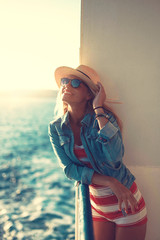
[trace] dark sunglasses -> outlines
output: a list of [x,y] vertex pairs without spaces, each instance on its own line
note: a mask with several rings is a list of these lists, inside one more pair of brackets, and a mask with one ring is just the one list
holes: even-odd
[[74,88],[78,88],[82,82],[81,80],[77,79],[71,79],[65,78],[61,78],[61,86],[63,86],[69,83],[70,80],[71,82],[71,86]]

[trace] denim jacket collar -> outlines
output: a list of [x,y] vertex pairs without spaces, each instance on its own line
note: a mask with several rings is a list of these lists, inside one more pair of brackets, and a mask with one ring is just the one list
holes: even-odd
[[62,129],[64,124],[68,125],[69,123],[69,114],[67,111],[61,118],[61,127]]
[[81,122],[83,126],[84,123],[87,127],[89,127],[91,122],[93,113],[91,112],[89,113],[87,113],[82,120]]
[[[91,122],[93,113],[91,112],[89,113],[87,113],[82,120],[81,122],[83,126],[84,123],[87,127],[89,127]],[[69,112],[66,112],[61,118],[61,128],[63,128],[64,123],[65,125],[69,125]]]

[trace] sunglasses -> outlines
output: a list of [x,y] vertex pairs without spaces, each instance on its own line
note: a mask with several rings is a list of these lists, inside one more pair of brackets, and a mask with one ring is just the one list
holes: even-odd
[[61,86],[67,85],[69,82],[70,81],[71,82],[71,86],[74,88],[78,88],[82,82],[80,79],[75,79],[61,78]]

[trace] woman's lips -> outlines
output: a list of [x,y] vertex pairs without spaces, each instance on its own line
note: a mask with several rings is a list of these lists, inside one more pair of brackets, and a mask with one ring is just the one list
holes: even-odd
[[72,95],[72,93],[68,91],[64,91],[63,94],[67,94]]

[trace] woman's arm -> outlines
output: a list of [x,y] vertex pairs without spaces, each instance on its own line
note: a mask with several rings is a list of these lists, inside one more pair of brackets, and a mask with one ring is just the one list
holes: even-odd
[[69,179],[73,179],[77,181],[81,181],[82,183],[89,184],[91,183],[92,175],[93,177],[94,170],[85,166],[80,165],[73,162],[66,154],[64,150],[63,146],[60,145],[59,141],[59,137],[55,128],[54,124],[50,123],[49,125],[49,129],[48,130],[51,144],[56,155],[59,161],[60,165],[63,169],[65,174]]
[[[106,148],[113,149],[114,149],[114,151],[110,151],[110,160],[113,162],[121,162],[122,156],[123,158],[124,149],[123,142],[122,142],[120,130],[117,123],[115,119],[112,120],[114,120],[113,125],[111,122],[109,127],[109,123],[107,118],[103,117],[97,117],[98,125],[99,125],[100,133],[104,132],[103,136],[108,140],[106,145]],[[137,202],[130,190],[127,188],[116,179],[112,177],[98,174],[99,173],[94,173],[92,179],[92,183],[107,186],[109,186],[118,198],[119,208],[121,211],[122,207],[122,206],[123,201],[125,206],[125,210],[127,213],[129,204],[130,204],[132,212],[134,212],[137,207]],[[102,106],[106,98],[106,94],[104,88],[100,82],[98,83],[99,89],[99,91],[93,101],[93,108],[98,108],[95,111],[96,114],[104,114],[104,112],[103,108],[99,108],[96,107]],[[105,152],[105,148],[105,147],[103,148]]]
[[109,186],[112,190],[116,196],[118,200],[119,208],[119,210],[122,210],[122,203],[124,202],[125,207],[125,211],[128,212],[128,208],[130,204],[131,208],[131,209],[134,214],[137,207],[137,202],[130,190],[127,188],[116,179],[112,177],[108,176],[101,175],[97,173],[94,173],[92,179],[92,183],[104,186]]
[[[102,149],[106,155],[106,157],[110,166],[115,169],[119,168],[121,166],[122,160],[124,153],[124,147],[122,139],[122,136],[118,124],[114,115],[110,113],[108,113],[108,120],[107,118],[102,116],[98,117],[96,117],[98,125],[99,130],[98,132],[99,136],[97,140],[102,143]],[[98,83],[99,89],[99,90],[93,101],[93,107],[96,114],[104,114],[105,112],[103,108],[98,108],[103,105],[105,101],[106,97],[106,96],[104,88],[100,82]]]
[[[98,109],[96,109],[94,110],[96,114],[102,114],[100,113],[104,114],[104,112],[103,108],[97,108],[97,107],[102,106],[103,106],[103,102],[104,103],[106,98],[106,94],[104,88],[100,82],[99,81],[97,85],[99,86],[99,91],[95,97],[93,101],[93,109],[96,108]],[[108,119],[104,117],[99,117],[95,118],[97,119],[100,131],[104,126],[105,126],[108,121]]]

